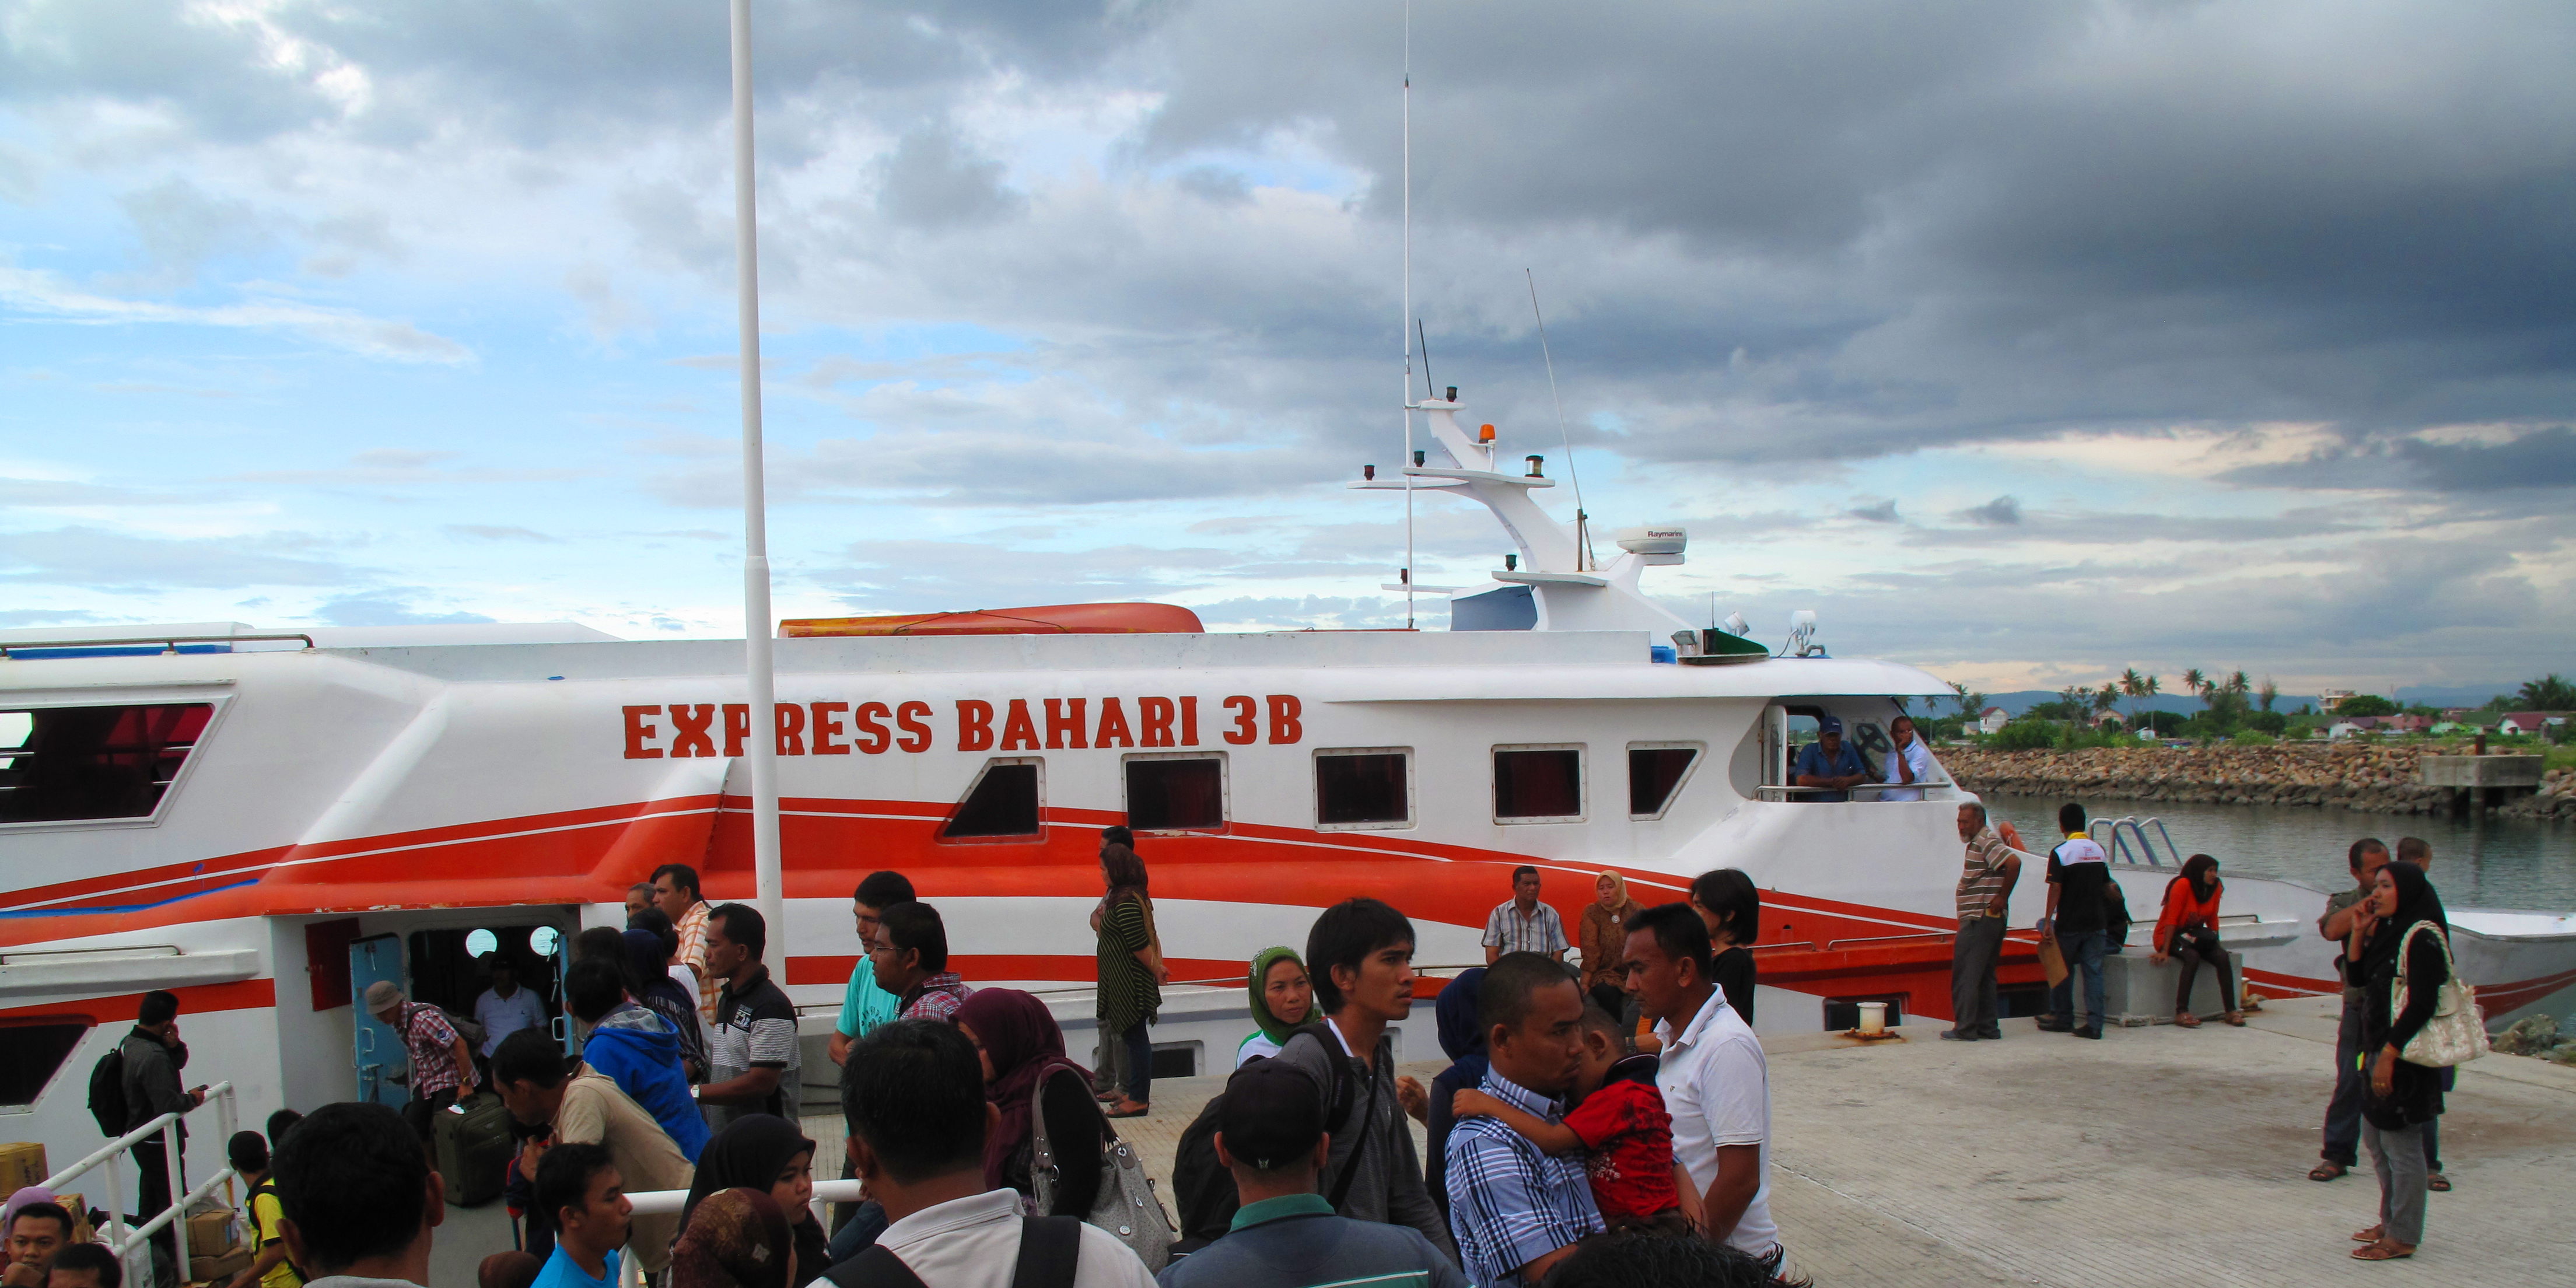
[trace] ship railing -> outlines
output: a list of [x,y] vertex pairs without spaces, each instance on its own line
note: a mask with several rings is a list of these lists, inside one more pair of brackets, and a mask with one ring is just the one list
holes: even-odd
[[162,656],[181,654],[183,644],[209,645],[300,640],[308,651],[317,647],[310,634],[297,632],[224,635],[192,635],[150,634],[62,640],[0,642],[0,660],[19,660],[20,653],[35,657],[72,650],[97,649],[129,649],[152,644],[162,644]]
[[[1201,979],[1176,979],[1165,982],[1162,987],[1200,986],[1243,988],[1247,982],[1246,974],[1239,972],[1220,977]],[[1092,993],[1096,990],[1096,984],[1069,984],[1058,987],[1024,990],[1040,998]],[[1450,964],[1413,964],[1412,968],[1417,975],[1447,974],[1487,965],[1483,962]]]
[[[108,1225],[100,1241],[125,1264],[127,1283],[154,1283],[149,1240],[166,1226],[173,1234],[176,1271],[185,1280],[190,1258],[185,1217],[191,1206],[220,1187],[226,1188],[239,1174],[227,1164],[194,1188],[183,1189],[183,1150],[180,1137],[182,1119],[203,1108],[214,1107],[218,1131],[215,1140],[228,1142],[236,1130],[237,1114],[233,1084],[226,1080],[206,1088],[204,1101],[188,1109],[160,1115],[42,1182],[47,1190],[60,1195],[80,1176],[102,1166]],[[130,1230],[126,1226],[126,1206],[117,1161],[157,1136],[161,1139],[172,1201],[162,1212]]]
[[[2153,868],[2180,867],[2183,856],[2160,817],[2152,817],[2142,820],[2133,815],[2114,820],[2096,819],[2088,826],[2088,836],[2109,850],[2116,861],[2136,863]],[[2152,827],[2163,842],[2166,857],[2160,857],[2146,829]],[[2134,852],[2140,857],[2132,858],[2131,837],[2135,839]]]
[[1923,791],[1925,800],[1949,800],[1957,797],[1956,784],[1946,780],[1923,780],[1912,784],[1869,782],[1854,785],[1848,788],[1826,788],[1768,784],[1757,787],[1757,799],[1768,802],[1801,801],[1812,802],[1814,798],[1838,792],[1847,794],[1852,801],[1883,801],[1887,793],[1895,791]]

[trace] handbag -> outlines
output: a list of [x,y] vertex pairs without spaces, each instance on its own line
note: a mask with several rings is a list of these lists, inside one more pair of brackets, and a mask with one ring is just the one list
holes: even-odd
[[2406,1009],[2408,998],[2405,965],[2413,937],[2419,932],[2431,928],[2442,947],[2447,976],[2437,991],[2435,1013],[2399,1052],[2401,1060],[2423,1067],[2442,1068],[2458,1066],[2488,1053],[2488,1042],[2472,986],[2460,978],[2446,937],[2432,921],[2422,921],[2409,929],[2397,955],[2398,970],[2391,995],[2391,1022]]
[[[1106,1230],[1137,1255],[1149,1273],[1161,1270],[1169,1261],[1169,1251],[1177,1235],[1134,1149],[1103,1122],[1105,1141],[1099,1157],[1100,1183],[1091,1210],[1083,1216],[1084,1223]],[[1044,1085],[1058,1074],[1052,1072],[1031,1091],[1032,1156],[1031,1161],[1032,1197],[1040,1214],[1050,1211],[1062,1175],[1049,1137],[1042,1101]]]

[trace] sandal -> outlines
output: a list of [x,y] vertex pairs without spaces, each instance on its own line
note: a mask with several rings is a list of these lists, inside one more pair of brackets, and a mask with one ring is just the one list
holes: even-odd
[[2363,1230],[2357,1231],[2350,1236],[2352,1242],[2366,1244],[2376,1243],[2380,1241],[2384,1235],[2384,1225],[2374,1225]]
[[2225,1024],[2236,1027],[2244,1027],[2246,1022],[2242,1011],[2228,1011],[2223,1017]]
[[1151,1112],[1148,1104],[1122,1098],[1106,1109],[1105,1116],[1112,1119],[1137,1118],[1146,1116]]
[[2349,1165],[2326,1161],[2322,1161],[2308,1173],[2308,1179],[2320,1182],[2330,1182],[2346,1174],[2350,1169]]
[[2428,1190],[2435,1192],[2450,1192],[2453,1187],[2446,1175],[2437,1171],[2428,1174],[2427,1183]]
[[2390,1243],[2383,1240],[2355,1249],[2350,1255],[2355,1259],[2369,1261],[2380,1261],[2411,1258],[2416,1250],[2410,1246]]
[[2174,1022],[2177,1027],[2191,1029],[2201,1027],[2202,1023],[2198,1018],[2189,1012],[2177,1012]]

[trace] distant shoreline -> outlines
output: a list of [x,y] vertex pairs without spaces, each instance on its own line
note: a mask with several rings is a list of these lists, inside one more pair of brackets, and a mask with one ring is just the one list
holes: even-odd
[[[2195,803],[2300,806],[2395,814],[2438,814],[2451,808],[2448,789],[2423,786],[2419,762],[2425,749],[2348,743],[2261,746],[2077,748],[2024,751],[1949,748],[1940,757],[1956,782],[1980,795],[2094,797]],[[2538,793],[2514,795],[2488,811],[2500,816],[2576,819],[2576,771],[2560,769],[2546,775]]]

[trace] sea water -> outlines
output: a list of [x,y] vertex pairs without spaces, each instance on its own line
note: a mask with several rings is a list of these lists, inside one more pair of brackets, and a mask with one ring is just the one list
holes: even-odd
[[[2576,910],[2576,824],[2505,818],[2375,814],[2334,808],[2226,805],[2099,799],[2082,801],[2097,818],[2160,818],[2183,855],[2206,852],[2220,860],[2222,872],[2296,880],[2326,890],[2340,889],[2351,881],[2346,852],[2354,840],[2376,836],[2393,850],[2402,836],[2429,841],[2435,857],[2429,874],[2449,907],[2559,911]],[[1990,812],[2013,822],[2030,845],[2044,849],[2055,833],[2056,798],[1999,796],[1988,798]],[[2149,826],[2161,859],[2164,838]]]

